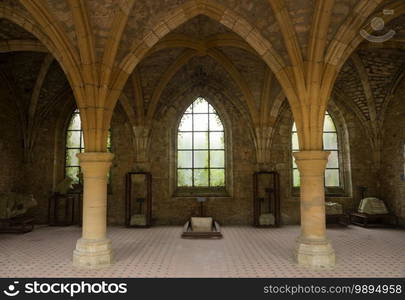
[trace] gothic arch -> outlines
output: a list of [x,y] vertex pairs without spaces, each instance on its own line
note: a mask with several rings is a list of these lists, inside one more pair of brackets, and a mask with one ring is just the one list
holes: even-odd
[[[199,0],[197,1],[185,4],[174,10],[167,13],[163,20],[152,26],[152,30],[141,41],[134,45],[129,52],[119,64],[118,70],[115,76],[115,80],[112,85],[114,90],[121,90],[127,79],[137,65],[148,53],[152,48],[157,43],[177,27],[198,15],[204,15],[217,21],[239,35],[250,47],[254,49],[274,73],[287,94],[293,93],[293,87],[288,74],[285,63],[281,57],[272,46],[270,42],[261,35],[258,29],[249,24],[244,18],[231,10],[223,6],[212,1]],[[294,108],[299,106],[294,97],[289,97],[290,103]],[[113,107],[116,102],[111,102],[108,106]]]

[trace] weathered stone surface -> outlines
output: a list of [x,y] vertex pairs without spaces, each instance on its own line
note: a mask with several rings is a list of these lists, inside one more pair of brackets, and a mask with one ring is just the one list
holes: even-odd
[[335,254],[333,248],[328,240],[314,241],[299,237],[297,241],[295,252],[297,263],[302,266],[316,269],[325,268],[330,268],[335,266]]
[[13,105],[9,105],[14,101],[13,96],[5,85],[3,80],[0,84],[0,158],[2,162],[2,172],[0,172],[0,191],[4,192],[13,191],[22,191],[20,185],[23,180],[24,173],[23,156],[24,156],[22,146],[21,124],[19,121],[18,113]]
[[403,83],[398,88],[398,93],[391,101],[386,114],[383,130],[384,136],[384,141],[382,149],[382,156],[381,173],[380,177],[381,183],[379,194],[380,198],[386,201],[389,210],[397,215],[401,224],[405,224],[405,152],[404,144],[405,138],[405,122],[404,118],[405,112],[405,95],[403,91],[405,90],[405,86]]
[[348,60],[342,68],[336,81],[334,88],[337,93],[344,93],[345,96],[349,97],[351,101],[353,101],[358,108],[364,115],[365,118],[370,119],[369,108],[367,104],[367,100],[364,91],[359,75],[356,69],[351,60]]
[[77,241],[76,248],[73,253],[73,266],[80,268],[95,269],[107,267],[113,263],[113,253],[110,239],[88,240],[82,238]]
[[0,36],[0,40],[4,40],[23,39],[36,40],[36,38],[31,34],[17,25],[5,19],[0,19],[0,29],[1,27]]

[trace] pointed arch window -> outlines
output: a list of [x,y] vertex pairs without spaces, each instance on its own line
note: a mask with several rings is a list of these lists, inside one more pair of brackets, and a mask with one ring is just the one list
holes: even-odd
[[[75,109],[72,115],[67,128],[66,134],[65,157],[65,177],[69,177],[73,179],[73,183],[77,184],[81,182],[80,173],[80,169],[79,160],[76,155],[79,153],[84,152],[84,142],[82,126],[81,122],[79,109]],[[107,150],[111,153],[111,132],[109,132],[107,143]]]
[[[330,152],[327,165],[325,171],[325,188],[338,188],[342,186],[340,162],[338,133],[337,132],[335,124],[332,118],[328,112],[326,112],[325,116],[323,132],[323,149]],[[292,159],[293,179],[293,187],[300,187],[300,177],[298,169],[294,158]],[[292,152],[299,152],[298,135],[295,122],[292,128]]]
[[177,188],[224,188],[226,183],[225,142],[225,134],[223,124],[215,109],[204,98],[198,97],[186,110],[181,119],[177,132]]

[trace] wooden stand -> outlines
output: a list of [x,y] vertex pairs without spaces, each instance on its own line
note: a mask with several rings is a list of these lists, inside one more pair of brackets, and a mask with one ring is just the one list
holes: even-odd
[[210,228],[212,230],[202,231],[194,231],[193,228],[193,217],[192,217],[187,221],[183,227],[183,232],[181,236],[182,238],[193,239],[219,239],[223,237],[221,231],[220,226],[218,222],[209,217],[204,217],[204,204],[207,200],[207,198],[205,197],[197,197],[197,201],[200,205],[200,216],[197,218],[204,219],[211,219],[212,221]]
[[[125,202],[126,200],[125,211],[125,223],[127,227],[149,228],[152,224],[152,177],[151,173],[147,172],[129,172],[126,176],[126,195]],[[131,224],[131,219],[134,214],[141,216],[145,218],[145,223],[141,225]]]
[[372,215],[370,214],[362,213],[356,212],[358,213],[352,213],[350,216],[350,220],[352,224],[367,228],[374,227],[396,227],[398,223],[397,224],[397,219],[394,215],[388,214],[376,214]]
[[[359,226],[368,228],[373,227],[394,227],[398,226],[398,222],[397,217],[393,214],[389,213],[377,214],[371,214],[357,211],[350,214],[350,220],[351,224],[357,225]],[[361,194],[362,199],[364,199],[365,194],[367,191],[367,187],[359,187]],[[386,203],[384,202],[385,207],[387,207]]]
[[[280,226],[281,222],[280,198],[279,189],[279,174],[275,171],[261,171],[259,172],[255,172],[253,176],[253,200],[254,204],[253,211],[253,225],[257,227],[276,227]],[[274,224],[266,225],[260,224],[260,217],[263,213],[267,214],[273,214],[274,218]],[[266,183],[264,187],[261,186],[261,178],[266,176],[270,177],[270,180]],[[267,207],[267,211],[263,212],[263,203],[267,200],[268,202]]]
[[219,223],[215,221],[213,221],[212,227],[212,231],[202,232],[195,232],[192,230],[191,221],[187,221],[183,228],[182,238],[191,239],[220,239],[223,237],[221,232]]

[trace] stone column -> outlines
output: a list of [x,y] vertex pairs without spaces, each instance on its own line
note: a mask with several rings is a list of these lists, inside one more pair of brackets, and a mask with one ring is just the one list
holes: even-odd
[[325,205],[324,182],[324,172],[326,167],[328,155],[331,153],[323,151],[301,151],[293,153],[300,173],[301,230],[301,234],[298,238],[295,253],[299,265],[317,268],[322,267],[332,267],[335,263],[335,256],[334,251],[326,235]]
[[83,175],[83,214],[82,237],[77,241],[76,248],[73,253],[73,265],[79,267],[95,268],[107,266],[111,264],[113,255],[111,245],[111,241],[106,237],[107,205],[107,177],[114,155],[106,152],[89,152],[78,154]]

